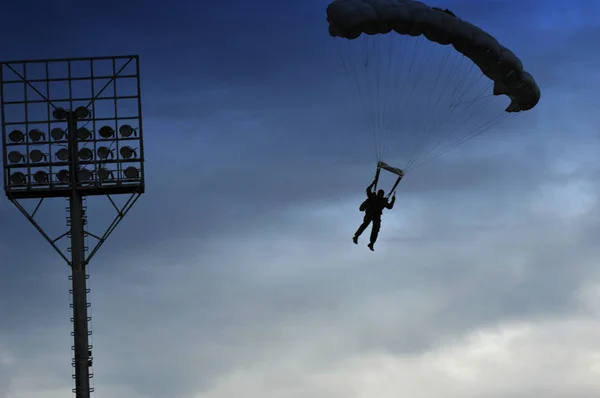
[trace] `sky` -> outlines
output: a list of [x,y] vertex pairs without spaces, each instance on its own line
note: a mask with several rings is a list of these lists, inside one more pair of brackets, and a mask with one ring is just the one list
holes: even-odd
[[[385,214],[375,253],[368,250],[366,234],[356,247],[350,239],[363,218],[358,209],[375,168],[372,141],[324,20],[327,1],[139,1],[65,2],[20,1],[2,5],[1,60],[140,54],[147,190],[89,266],[95,398],[231,398],[241,396],[276,398],[458,397],[529,398],[597,397],[600,390],[600,272],[596,264],[600,255],[599,122],[598,110],[600,6],[596,0],[560,2],[529,0],[439,0],[436,4],[485,29],[517,54],[543,90],[539,106],[490,130],[407,175],[398,188],[396,206]],[[4,196],[0,201],[0,398],[64,397],[72,392],[68,267]],[[90,226],[99,229],[115,215],[106,199],[90,198],[87,202]],[[39,222],[49,229],[63,229],[65,201],[55,200],[40,211]],[[405,149],[399,132],[388,152],[392,160]],[[426,111],[409,115],[427,120]]]

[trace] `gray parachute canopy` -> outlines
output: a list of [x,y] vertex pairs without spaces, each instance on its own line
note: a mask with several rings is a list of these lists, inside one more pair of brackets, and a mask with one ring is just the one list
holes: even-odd
[[[391,138],[401,138],[400,151],[393,156],[409,158],[404,171],[420,166],[498,124],[508,117],[534,108],[540,99],[540,89],[531,74],[524,70],[521,60],[511,51],[482,29],[457,17],[452,11],[429,6],[419,1],[407,0],[335,0],[326,7],[329,35],[335,38],[343,65],[357,89],[359,100],[367,114],[369,129],[375,140],[376,160],[382,161]],[[506,101],[501,107],[494,103]],[[384,161],[394,164],[396,159]]]
[[424,35],[428,40],[444,45],[451,45],[458,51],[473,61],[488,78],[494,81],[493,95],[507,95],[512,101],[506,110],[508,112],[517,112],[532,109],[540,100],[540,90],[531,74],[525,71],[519,58],[511,51],[502,45],[491,35],[474,25],[457,17],[450,11],[428,6],[422,2],[410,0],[336,0],[327,6],[327,17],[330,35],[354,40],[364,33],[370,35],[390,33],[393,29],[397,34],[416,36]]

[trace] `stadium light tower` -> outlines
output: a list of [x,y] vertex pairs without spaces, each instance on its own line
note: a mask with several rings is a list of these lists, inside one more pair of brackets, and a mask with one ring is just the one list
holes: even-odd
[[[72,285],[73,359],[75,385],[73,390],[77,398],[87,398],[93,390],[90,381],[92,375],[92,347],[89,342],[91,331],[89,327],[87,276],[86,268],[92,258],[145,190],[141,103],[139,71],[139,56],[123,56],[2,62],[0,66],[4,187],[6,196],[70,266]],[[34,218],[44,199],[65,197],[68,201],[67,214],[67,231],[57,237],[50,237]],[[88,230],[85,199],[94,195],[105,195],[117,211],[115,217],[103,233],[95,234]],[[124,206],[117,206],[113,195],[130,195]],[[27,211],[23,204],[24,200],[37,200],[34,212]],[[57,243],[64,238],[70,238],[70,246],[63,250]],[[95,238],[95,245],[89,253],[86,244],[86,237]]]

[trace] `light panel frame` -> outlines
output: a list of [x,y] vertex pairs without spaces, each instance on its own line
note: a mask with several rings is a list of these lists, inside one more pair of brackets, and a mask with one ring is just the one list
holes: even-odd
[[[85,195],[143,194],[145,190],[143,133],[139,55],[124,56],[14,61],[0,63],[0,110],[1,114],[4,190],[9,199],[69,197],[74,189]],[[69,137],[69,122],[53,118],[54,109],[63,108],[75,115],[76,108],[83,106],[90,112],[89,117],[70,124],[76,132],[84,127],[91,132],[90,140],[76,140],[77,153],[86,147],[91,150],[93,157],[89,160],[56,159],[55,153],[63,147],[70,152],[73,145]],[[63,170],[70,170],[72,165],[85,168],[92,173],[92,181],[81,181],[72,178],[66,182],[58,182],[57,175]],[[17,171],[23,172],[28,180],[25,186],[12,185],[10,175]],[[14,130],[21,130],[26,137],[23,143],[13,145],[8,136]],[[25,162],[11,163],[7,155],[15,149],[25,155]],[[24,117],[9,120],[11,106],[24,106]],[[134,159],[123,159],[120,154],[121,147],[132,147],[138,156]],[[34,182],[34,174],[42,170],[49,174],[49,183],[41,184]],[[53,95],[51,84],[64,84],[68,89],[68,95]],[[111,148],[113,156],[103,160],[97,156],[98,148],[103,146]],[[73,91],[76,84],[79,88],[89,83],[90,95],[78,97]],[[34,150],[39,150],[47,156],[40,163],[33,163],[29,154]],[[99,133],[101,126],[110,126],[116,134],[111,138],[102,138]],[[55,141],[50,132],[57,127],[65,130],[66,136],[60,141]],[[96,115],[100,103],[113,102],[107,115]],[[139,170],[139,178],[131,179],[125,178],[125,170],[133,166]],[[43,133],[41,142],[33,142],[29,135],[30,130],[39,129]],[[131,82],[130,88],[135,86],[135,92],[124,94],[118,90],[120,81],[124,87],[127,82]],[[99,177],[98,171],[106,168],[112,172],[114,179],[104,180]],[[129,137],[122,137],[119,131],[125,125],[133,127],[135,132]],[[17,92],[12,88],[19,85],[23,87],[22,97],[14,99],[6,95]],[[53,68],[67,71],[62,75],[54,78],[49,71]],[[100,62],[106,65],[112,65],[108,73],[98,72]],[[76,63],[85,67],[76,76],[72,66]],[[43,105],[45,110],[36,112],[29,111],[30,107]],[[126,100],[130,106],[122,106]]]

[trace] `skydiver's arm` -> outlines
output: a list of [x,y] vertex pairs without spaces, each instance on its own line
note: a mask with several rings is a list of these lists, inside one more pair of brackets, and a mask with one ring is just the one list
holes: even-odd
[[394,195],[391,200],[391,201],[386,203],[385,206],[388,209],[392,209],[394,205],[396,198]]
[[366,189],[366,193],[368,197],[370,197],[372,196],[374,192],[373,193],[373,188],[375,184],[375,181],[373,181]]

